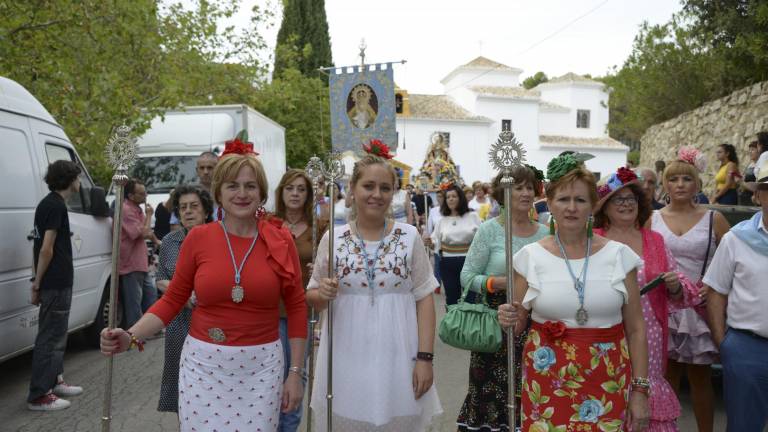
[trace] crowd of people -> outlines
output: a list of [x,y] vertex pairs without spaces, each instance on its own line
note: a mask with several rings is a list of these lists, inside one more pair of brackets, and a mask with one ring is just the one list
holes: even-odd
[[[165,328],[165,358],[157,410],[178,413],[181,430],[239,430],[296,431],[301,421],[308,351],[317,348],[316,370],[309,402],[317,430],[326,430],[329,361],[333,367],[333,429],[339,431],[422,431],[443,411],[434,383],[434,343],[437,315],[433,293],[444,293],[446,306],[463,302],[488,304],[515,343],[516,395],[508,395],[507,335],[496,352],[471,352],[466,396],[455,421],[458,431],[526,430],[678,431],[680,380],[687,377],[699,431],[713,431],[714,396],[711,365],[722,363],[729,431],[762,430],[768,420],[768,319],[763,316],[768,300],[759,270],[768,266],[768,151],[768,134],[761,133],[751,149],[751,164],[741,174],[733,145],[721,144],[713,203],[736,204],[747,197],[762,210],[732,228],[722,213],[703,206],[701,153],[690,147],[681,148],[675,159],[653,169],[621,167],[600,181],[585,167],[586,155],[567,151],[550,161],[545,174],[530,165],[514,168],[511,202],[504,203],[501,173],[490,183],[476,182],[470,187],[448,181],[432,192],[407,184],[385,156],[369,153],[356,162],[350,178],[327,196],[324,181],[317,189],[304,170],[288,169],[274,191],[275,213],[262,209],[270,193],[263,166],[249,144],[233,139],[220,157],[206,152],[197,159],[198,184],[178,185],[155,211],[146,202],[146,190],[139,179],[125,185],[119,266],[123,327],[102,331],[101,350],[109,356],[142,346]],[[83,392],[63,380],[63,340],[58,309],[66,309],[71,293],[71,246],[67,256],[66,196],[77,189],[77,171],[56,161],[49,169],[51,194],[39,205],[34,224],[41,237],[35,240],[36,272],[32,298],[42,306],[28,402],[30,409],[53,410],[70,406],[64,398]],[[308,308],[320,312],[321,332],[308,334]],[[148,272],[147,243],[159,250],[156,272]],[[511,212],[512,245],[505,245],[505,214]],[[514,253],[514,274],[506,274],[507,249]],[[515,278],[515,298],[506,298],[507,278]],[[519,408],[517,419],[507,418],[510,397]],[[330,223],[334,223],[333,250],[329,251]],[[334,309],[332,329],[327,318],[329,304]],[[332,338],[333,358],[327,357]]]

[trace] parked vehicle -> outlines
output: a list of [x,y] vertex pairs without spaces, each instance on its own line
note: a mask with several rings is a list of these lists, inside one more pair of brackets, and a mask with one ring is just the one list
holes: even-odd
[[59,159],[70,160],[78,164],[82,170],[80,194],[73,195],[67,202],[69,214],[74,265],[74,280],[72,304],[69,319],[69,332],[86,328],[90,341],[98,345],[98,332],[107,325],[108,291],[111,268],[111,225],[103,188],[96,187],[63,129],[37,99],[23,87],[10,79],[0,77],[0,142],[3,146],[3,155],[0,159],[0,268],[0,362],[32,349],[37,331],[38,307],[30,304],[30,291],[33,274],[33,254],[32,249],[34,212],[39,201],[49,192],[43,178],[49,164]]
[[[152,120],[150,128],[138,139],[139,151],[139,158],[132,170],[132,176],[145,181],[148,195],[147,200],[155,209],[157,204],[166,200],[170,191],[178,184],[199,182],[195,170],[197,157],[203,152],[210,151],[219,154],[224,148],[225,141],[232,140],[240,130],[247,130],[248,136],[265,168],[270,190],[274,190],[286,169],[286,156],[285,131],[282,126],[247,105],[218,105],[216,106],[190,106],[180,110],[168,111]],[[274,197],[270,196],[266,206],[269,211],[273,209]]]

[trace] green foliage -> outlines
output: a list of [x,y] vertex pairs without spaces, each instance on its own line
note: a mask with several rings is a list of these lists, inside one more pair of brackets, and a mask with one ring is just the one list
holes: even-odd
[[539,71],[532,76],[527,78],[523,82],[523,87],[527,89],[531,89],[542,83],[548,82],[549,78],[547,76],[544,72]]
[[321,155],[330,150],[330,115],[327,109],[329,102],[328,90],[323,77],[314,78],[305,76],[296,68],[284,69],[280,76],[258,90],[251,101],[252,107],[286,127],[286,140],[287,166],[295,168],[304,168],[309,158],[315,155]]
[[627,153],[627,160],[632,166],[636,167],[639,165],[640,157],[640,152],[638,151],[631,151]]
[[109,183],[111,172],[103,157],[103,149],[115,125],[135,124],[139,133],[146,127],[149,119],[170,107],[222,101],[243,101],[243,95],[253,94],[253,86],[266,70],[257,57],[257,52],[264,47],[264,41],[254,29],[270,16],[254,7],[251,28],[239,34],[232,28],[219,28],[218,22],[233,15],[238,9],[238,0],[198,0],[194,2],[157,2],[153,0],[56,0],[56,1],[0,2],[0,74],[19,82],[38,98],[62,125],[97,182],[103,185]]
[[683,0],[683,11],[675,16],[666,24],[652,26],[644,22],[634,42],[632,52],[621,68],[615,68],[601,80],[611,87],[609,132],[612,137],[622,141],[638,141],[648,127],[670,119],[743,87],[768,79],[768,2],[764,0]]
[[319,67],[333,66],[329,32],[325,9],[324,0],[283,0],[284,7],[282,23],[278,33],[275,54],[275,64],[273,77],[278,77],[287,69],[293,68],[298,70],[306,76],[313,77],[317,76]]

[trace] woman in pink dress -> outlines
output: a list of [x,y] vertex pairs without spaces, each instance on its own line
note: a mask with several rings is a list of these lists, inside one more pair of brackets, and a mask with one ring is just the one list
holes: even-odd
[[691,305],[697,293],[694,285],[683,275],[676,271],[676,263],[665,246],[663,236],[643,227],[652,213],[650,201],[646,196],[634,172],[621,167],[617,173],[612,174],[605,183],[598,187],[599,200],[594,210],[596,234],[625,244],[643,258],[644,264],[637,272],[639,288],[660,277],[662,281],[640,298],[646,327],[648,346],[648,375],[651,385],[649,399],[650,421],[648,432],[678,432],[676,420],[680,415],[680,404],[673,390],[664,377],[667,359],[668,310]]
[[[664,237],[665,243],[675,258],[682,273],[699,287],[699,298],[707,298],[700,281],[715,251],[717,243],[730,228],[723,214],[698,205],[696,197],[700,189],[701,181],[699,175],[706,167],[704,156],[692,147],[683,147],[678,154],[678,159],[667,164],[662,177],[663,185],[668,195],[667,204],[663,209],[655,211],[652,216],[652,229]],[[710,330],[704,318],[702,308],[689,307],[670,312],[669,321],[668,362],[666,376],[675,391],[679,394],[679,384],[683,375],[687,375],[693,408],[699,432],[712,432],[714,420],[714,394],[711,377],[711,366],[715,361],[718,353],[711,336]]]

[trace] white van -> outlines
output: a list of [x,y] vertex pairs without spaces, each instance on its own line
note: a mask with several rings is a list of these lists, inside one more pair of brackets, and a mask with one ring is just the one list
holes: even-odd
[[111,270],[111,221],[104,197],[104,190],[95,186],[63,129],[43,106],[24,87],[9,79],[0,76],[0,145],[2,149],[0,160],[0,257],[0,362],[31,349],[37,332],[38,307],[30,304],[30,291],[33,272],[32,233],[35,208],[41,199],[49,192],[43,179],[49,164],[60,159],[75,161],[82,169],[80,194],[72,196],[67,203],[69,215],[74,266],[73,298],[69,320],[69,332],[88,327],[88,336],[93,343],[98,344],[98,334],[105,325],[108,303],[108,288]]
[[[202,152],[211,151],[217,154],[224,150],[225,141],[233,139],[239,131],[245,129],[265,169],[270,191],[275,189],[286,169],[286,155],[285,128],[247,105],[215,105],[213,106],[188,106],[181,110],[168,111],[152,120],[150,127],[137,141],[139,148],[139,158],[130,175],[144,181],[147,189],[147,202],[156,208],[158,203],[165,201],[174,186],[184,183],[197,183],[196,160]],[[269,210],[273,210],[274,198],[271,193],[265,207]]]

